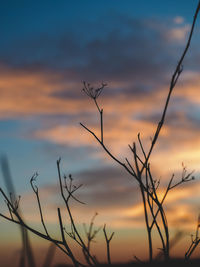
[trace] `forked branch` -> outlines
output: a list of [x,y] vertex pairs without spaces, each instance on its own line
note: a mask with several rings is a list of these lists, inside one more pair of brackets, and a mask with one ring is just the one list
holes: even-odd
[[107,258],[108,264],[111,264],[110,248],[110,243],[114,235],[114,232],[112,232],[112,233],[109,238],[106,231],[106,224],[104,224],[103,230],[106,243],[107,253]]
[[[95,89],[89,84],[84,83],[84,87],[83,91],[91,98],[93,99],[98,110],[100,114],[101,128],[101,138],[98,137],[96,133],[81,123],[81,126],[91,134],[95,138],[105,151],[110,157],[127,171],[139,184],[142,197],[143,201],[146,225],[147,230],[149,238],[149,256],[150,260],[152,259],[151,238],[151,231],[155,223],[160,236],[163,246],[163,251],[167,260],[169,257],[169,238],[168,225],[163,206],[163,203],[167,195],[170,190],[185,182],[193,180],[192,172],[186,176],[182,177],[181,181],[173,185],[172,186],[173,179],[173,175],[169,182],[164,195],[160,201],[157,195],[157,189],[150,171],[149,162],[151,154],[160,134],[162,128],[164,124],[167,111],[171,97],[173,91],[182,72],[183,68],[183,61],[188,50],[190,45],[196,21],[200,8],[200,1],[199,1],[194,15],[192,24],[187,42],[185,47],[176,67],[171,79],[167,96],[165,102],[161,117],[158,123],[148,152],[146,153],[139,133],[138,136],[138,140],[142,153],[144,159],[141,158],[136,150],[136,145],[134,141],[132,148],[130,145],[129,147],[133,155],[134,167],[131,164],[129,160],[125,157],[125,162],[121,161],[111,153],[111,152],[107,147],[103,139],[103,129],[102,125],[103,119],[103,110],[99,108],[97,98],[103,90],[104,86],[102,84],[102,87]],[[158,224],[157,217],[159,213],[161,217],[161,221],[164,229],[165,237],[165,243]],[[153,223],[149,224],[149,217],[147,206],[148,203],[149,210],[152,217],[152,222]],[[143,180],[146,172],[146,184]],[[156,206],[156,211],[153,210]]]

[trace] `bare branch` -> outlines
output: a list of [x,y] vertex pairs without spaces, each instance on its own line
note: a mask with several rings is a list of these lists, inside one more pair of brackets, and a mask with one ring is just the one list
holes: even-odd
[[107,254],[107,258],[108,264],[111,264],[110,249],[110,243],[114,235],[114,232],[112,232],[112,233],[109,238],[106,231],[106,224],[104,224],[103,230],[105,239],[106,241]]
[[49,236],[49,234],[46,227],[43,216],[43,212],[42,211],[40,199],[39,195],[39,191],[37,185],[34,184],[35,181],[36,183],[36,179],[38,175],[38,173],[36,173],[31,177],[30,182],[30,183],[34,193],[35,193],[37,199],[37,203],[39,208],[40,218],[44,229],[47,236]]
[[144,166],[142,167],[141,172],[142,172],[149,159],[159,135],[165,120],[166,114],[171,96],[171,95],[176,84],[181,73],[183,68],[182,65],[184,59],[190,45],[196,21],[200,8],[200,2],[199,0],[195,13],[192,24],[188,39],[184,50],[180,59],[172,76],[169,88],[169,90],[165,104],[161,118],[161,119],[158,124],[154,136],[152,140],[151,146],[148,153],[146,158],[146,162]]

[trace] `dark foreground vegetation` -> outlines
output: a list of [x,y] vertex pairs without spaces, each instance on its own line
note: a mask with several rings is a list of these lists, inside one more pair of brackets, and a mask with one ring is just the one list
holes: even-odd
[[[142,263],[135,262],[131,263],[112,264],[112,267],[149,267],[165,267],[176,266],[180,267],[191,266],[200,266],[200,259],[190,260],[191,261],[186,261],[182,259],[172,259],[174,260],[169,260],[169,262],[154,261],[151,263],[148,262],[144,263],[140,262]],[[58,264],[53,267],[72,267],[72,265]],[[97,266],[101,267],[108,267],[111,265],[105,264],[102,264]]]
[[[190,246],[186,252],[184,260],[170,260],[170,242],[168,224],[164,206],[165,199],[170,191],[175,188],[194,179],[192,172],[188,173],[184,165],[181,177],[178,181],[174,181],[174,175],[170,178],[164,194],[161,199],[159,196],[159,189],[160,182],[151,171],[150,159],[165,121],[166,114],[172,93],[183,70],[183,61],[190,45],[196,20],[200,9],[200,3],[199,1],[194,17],[188,40],[170,81],[168,93],[165,102],[161,117],[158,123],[149,148],[145,152],[143,141],[139,132],[136,141],[130,146],[131,160],[127,158],[120,160],[108,148],[104,139],[103,116],[103,108],[100,107],[97,99],[106,85],[104,82],[99,88],[95,88],[88,83],[83,82],[83,92],[95,103],[99,117],[100,136],[90,129],[84,124],[80,124],[86,131],[94,137],[97,142],[112,159],[118,164],[137,182],[140,192],[144,210],[144,217],[148,240],[148,263],[144,263],[139,260],[135,263],[114,265],[112,266],[191,266],[200,266],[200,260],[190,260],[191,256],[200,242],[200,239],[198,234],[200,226],[200,219],[198,219],[196,235],[192,240]],[[28,235],[29,231],[43,239],[50,241],[52,245],[49,249],[46,260],[42,267],[49,267],[51,264],[51,257],[56,248],[61,250],[71,261],[74,267],[99,266],[110,266],[112,262],[111,251],[111,243],[114,233],[107,234],[106,225],[100,229],[95,229],[94,224],[95,215],[92,219],[88,229],[85,229],[85,236],[81,235],[73,216],[70,204],[71,199],[83,205],[81,200],[76,198],[76,193],[82,185],[76,186],[71,175],[62,175],[60,164],[60,158],[57,162],[57,166],[60,194],[64,203],[68,217],[68,222],[71,227],[70,232],[66,231],[62,213],[59,207],[57,209],[57,216],[61,239],[54,239],[49,231],[43,216],[42,204],[40,198],[39,190],[36,183],[37,173],[33,175],[30,181],[31,186],[36,198],[40,218],[43,231],[39,231],[26,223],[20,210],[20,197],[17,197],[12,182],[8,183],[11,179],[7,162],[5,159],[1,162],[4,179],[7,182],[8,194],[0,187],[0,193],[6,203],[8,213],[4,214],[0,213],[1,217],[20,226],[22,237],[22,250],[19,267],[25,267],[25,257],[30,267],[36,267],[33,253]],[[105,239],[107,261],[108,265],[100,265],[96,258],[91,251],[91,243],[101,229],[103,231]],[[153,229],[155,229],[160,239],[160,248],[162,261],[154,261],[155,254]],[[72,241],[77,244],[85,260],[81,262],[77,259],[71,245]],[[70,265],[55,265],[58,267],[65,267]]]

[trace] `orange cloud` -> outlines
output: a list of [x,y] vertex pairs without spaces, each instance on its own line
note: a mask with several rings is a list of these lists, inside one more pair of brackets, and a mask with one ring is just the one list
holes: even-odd
[[176,16],[173,20],[175,24],[182,24],[184,22],[184,18],[181,16]]
[[0,76],[0,92],[1,96],[0,103],[0,113],[2,118],[14,117],[19,116],[25,116],[45,114],[70,114],[77,113],[77,110],[85,109],[90,110],[90,106],[86,106],[83,101],[78,98],[72,101],[69,99],[64,99],[53,96],[53,94],[58,92],[64,89],[66,90],[70,90],[73,88],[80,88],[82,84],[73,82],[70,80],[63,83],[63,77],[56,73],[51,73],[43,71],[35,71],[17,70],[5,68],[1,67]]
[[[87,205],[81,205],[72,201],[71,206],[72,212],[76,222],[80,225],[85,222],[87,225],[95,212],[99,213],[96,220],[96,225],[100,226],[106,223],[119,231],[122,228],[144,228],[144,209],[138,194],[136,203],[131,205],[122,201],[122,204],[115,207],[108,203],[104,203],[103,200],[98,202],[98,210],[95,209],[93,203],[87,202]],[[199,194],[200,186],[197,182],[193,181],[181,185],[169,191],[164,203],[164,206],[166,210],[167,218],[169,224],[171,228],[176,227],[177,223],[181,223],[181,229],[187,229],[191,231],[195,228],[196,222],[196,218],[198,214],[200,206],[199,205]],[[41,204],[43,208],[45,221],[51,224],[57,224],[58,219],[57,216],[57,206],[62,207],[62,212],[64,217],[68,221],[66,214],[64,205],[57,186],[41,187],[39,189]],[[40,223],[40,217],[35,196],[32,192],[27,194],[23,195],[20,203],[25,219],[33,224]],[[85,199],[84,194],[91,199],[91,196],[102,189],[94,189],[84,192],[83,188],[83,194],[81,199]],[[162,199],[165,190],[162,186],[162,180],[161,182],[161,188],[157,190],[159,198]],[[173,184],[181,180],[175,178]],[[112,196],[112,188],[110,191],[110,199]],[[133,191],[134,195],[139,193]]]
[[[95,154],[93,152],[92,156],[100,157],[106,159],[105,154],[99,147],[93,137],[78,125],[79,120],[99,135],[99,116],[92,101],[85,96],[69,98],[55,97],[53,93],[60,92],[64,89],[66,93],[75,90],[81,95],[80,89],[81,83],[72,81],[68,73],[65,75],[69,78],[63,81],[63,77],[57,73],[51,73],[43,71],[22,71],[1,67],[0,78],[0,113],[1,118],[20,116],[25,116],[45,114],[73,114],[78,117],[76,123],[71,121],[67,125],[63,124],[57,124],[46,128],[42,128],[32,133],[31,138],[35,138],[48,141],[57,144],[75,146],[88,146],[97,147]],[[145,94],[146,93],[136,95],[119,93],[115,97],[103,95],[99,100],[104,109],[104,141],[108,148],[116,155],[124,160],[125,156],[131,159],[132,156],[128,148],[128,144],[132,144],[133,141],[137,141],[137,134],[140,132],[146,150],[148,150],[150,143],[150,139],[155,131],[156,127],[156,120],[145,120],[143,117],[156,113],[161,114],[168,88],[163,87],[158,90]],[[185,114],[183,110],[179,110],[178,125],[172,125],[168,124],[168,113],[166,119],[166,124],[163,128],[151,158],[152,166],[159,174],[165,177],[174,172],[181,170],[181,163],[184,162],[190,170],[194,169],[197,173],[199,169],[200,149],[200,141],[198,128],[194,131],[190,121]],[[199,90],[200,81],[198,72],[184,72],[181,77],[181,83],[175,88],[169,108],[176,109],[176,103],[172,100],[180,97],[183,104],[187,107],[188,103],[196,105],[200,103]],[[117,82],[113,80],[109,85],[112,91],[117,87],[130,88],[130,82]],[[88,122],[83,115],[85,111],[88,116]]]
[[[171,41],[175,41],[182,42],[184,41],[190,29],[190,25],[186,25],[182,26],[177,26],[169,30],[168,31],[166,35],[167,39]],[[175,21],[177,23],[179,23],[183,21],[179,18],[176,18]]]
[[175,96],[178,96],[185,100],[186,100],[185,105],[189,104],[187,103],[199,104],[200,102],[200,96],[199,92],[200,82],[199,72],[195,71],[185,71],[182,76],[180,85],[178,85],[174,93]]

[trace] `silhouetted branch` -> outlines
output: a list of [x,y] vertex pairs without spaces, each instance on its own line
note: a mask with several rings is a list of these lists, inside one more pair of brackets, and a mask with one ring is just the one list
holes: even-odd
[[141,172],[143,170],[149,159],[155,144],[157,140],[163,125],[165,120],[166,114],[171,96],[171,95],[176,84],[180,75],[182,72],[183,68],[182,64],[191,42],[192,37],[196,21],[200,8],[200,1],[199,1],[196,9],[192,24],[189,35],[188,40],[186,44],[185,48],[180,59],[172,76],[169,88],[169,91],[166,100],[161,119],[158,124],[153,138],[152,141],[151,146],[148,153],[145,161],[145,165],[142,167]]
[[46,227],[43,216],[43,214],[41,206],[39,194],[37,185],[34,184],[34,182],[35,182],[38,175],[36,172],[32,177],[31,176],[30,182],[32,189],[36,196],[39,209],[40,216],[43,227],[47,236],[49,236],[49,234]]
[[101,141],[103,144],[103,109],[100,109],[100,108],[97,102],[97,99],[101,93],[105,86],[106,86],[108,85],[104,83],[103,82],[101,87],[96,89],[92,87],[91,86],[89,83],[83,82],[84,87],[83,90],[91,99],[93,99],[98,110],[100,115],[100,120],[101,136]]
[[[162,200],[159,199],[156,192],[160,183],[154,181],[150,171],[149,162],[148,162],[159,135],[164,123],[168,106],[171,96],[173,90],[183,69],[182,64],[185,56],[189,48],[195,24],[197,16],[199,12],[200,8],[200,1],[199,1],[194,17],[188,40],[182,55],[179,60],[171,79],[168,93],[163,110],[160,121],[159,121],[153,138],[148,153],[145,152],[143,144],[139,133],[138,136],[138,140],[144,159],[143,161],[139,156],[136,150],[136,145],[134,141],[133,147],[129,146],[133,154],[134,164],[134,169],[127,158],[125,158],[127,165],[123,162],[119,160],[108,150],[103,141],[103,128],[101,122],[101,139],[99,139],[95,133],[91,130],[81,123],[81,126],[87,130],[99,143],[110,157],[120,165],[130,174],[137,180],[139,184],[143,202],[145,219],[148,236],[149,244],[149,256],[150,262],[152,259],[152,248],[151,231],[155,223],[158,232],[160,236],[163,247],[164,256],[167,261],[169,257],[169,238],[168,225],[166,217],[163,206],[163,203],[167,195],[170,190],[185,182],[191,181],[193,178],[190,172],[187,176],[185,168],[183,171],[182,180],[172,186],[173,176],[170,180]],[[101,113],[102,109],[100,109],[97,102],[97,98],[103,89],[103,85],[100,90],[98,89],[94,89],[91,85],[84,82],[84,91],[89,97],[93,99],[99,112],[101,116],[101,121],[102,123],[103,114]],[[165,242],[159,226],[157,220],[158,213],[160,214],[162,223],[164,228],[165,238]],[[147,203],[148,203],[149,210],[152,217],[152,223],[149,223]],[[144,184],[143,179],[143,173],[144,169],[146,173],[146,184]],[[158,209],[154,212],[154,203]]]
[[[21,214],[19,207],[20,195],[17,201],[17,199],[14,185],[10,169],[8,160],[6,156],[2,156],[4,157],[1,157],[0,161],[3,177],[6,187],[8,195],[10,195],[10,200],[16,203],[17,209],[18,209],[18,213]],[[34,256],[28,234],[27,230],[21,226],[20,225],[20,229],[22,240],[22,246],[21,255],[19,261],[19,267],[24,267],[25,265],[25,258],[27,258],[28,263],[30,267],[35,267],[35,261]],[[13,216],[9,203],[6,202],[11,217],[13,220]]]
[[108,264],[111,264],[110,249],[110,243],[114,235],[114,232],[112,232],[112,233],[109,238],[106,231],[106,224],[104,224],[103,230],[105,239],[106,241],[107,254],[107,258]]
[[[61,159],[60,158],[57,162],[57,166],[59,182],[61,195],[63,199],[69,216],[71,224],[73,236],[71,237],[79,244],[81,244],[82,250],[87,262],[91,265],[91,261],[94,263],[92,264],[96,264],[94,257],[92,257],[87,248],[77,228],[73,217],[69,206],[69,201],[71,196],[80,186],[77,188],[73,188],[72,185],[72,180],[71,180],[69,189],[67,186],[68,195],[66,198],[63,191],[62,179],[61,176],[60,167],[60,163]],[[70,189],[71,191],[68,190]],[[80,202],[79,200],[78,202]],[[65,185],[66,187],[66,184]]]
[[196,231],[195,237],[194,240],[192,235],[191,238],[191,243],[188,249],[185,254],[185,259],[188,260],[190,259],[191,255],[192,255],[199,244],[200,242],[199,234],[200,222],[200,213],[198,216]]
[[[0,187],[0,193],[3,197],[5,201],[9,211],[10,217],[1,213],[0,214],[1,217],[9,221],[13,222],[30,231],[34,234],[38,236],[51,242],[66,254],[72,261],[75,267],[81,266],[84,267],[85,265],[78,261],[71,250],[65,237],[65,229],[64,229],[60,210],[58,207],[58,216],[61,236],[63,240],[58,240],[51,237],[48,232],[44,221],[42,208],[39,195],[39,190],[35,182],[38,175],[36,172],[30,179],[30,183],[33,191],[36,196],[39,209],[40,216],[41,222],[45,231],[45,235],[25,223],[23,219],[19,213],[19,202],[20,198],[18,199],[13,198],[11,193],[9,198]],[[61,195],[66,205],[67,211],[70,218],[72,234],[67,233],[81,248],[88,264],[92,266],[97,264],[96,258],[91,255],[81,237],[78,231],[76,226],[70,209],[69,202],[70,198],[73,198],[76,202],[83,203],[73,195],[82,185],[77,186],[73,185],[72,178],[69,174],[69,184],[67,183],[67,179],[68,178],[64,177],[64,185],[62,185],[61,175],[60,170],[60,158],[57,162],[58,176],[60,188]],[[67,197],[64,194],[63,188],[65,188],[67,193]],[[20,259],[21,265],[22,263],[21,267],[23,266],[23,261]],[[96,236],[96,229],[95,234]]]
[[83,224],[84,230],[88,241],[87,248],[89,252],[90,250],[90,245],[92,241],[94,241],[95,238],[98,233],[101,229],[101,227],[100,227],[97,229],[93,230],[94,225],[94,221],[96,217],[98,214],[99,213],[95,213],[91,220],[88,231],[85,224]]

